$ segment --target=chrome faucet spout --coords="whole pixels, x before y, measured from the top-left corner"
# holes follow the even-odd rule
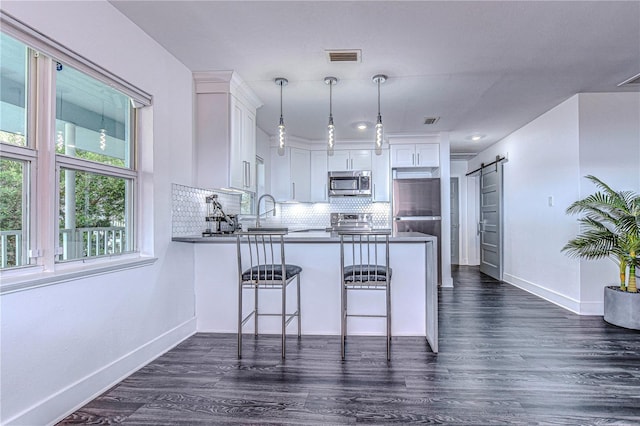
[[[261,217],[260,209],[261,201],[265,198],[270,198],[273,204],[273,208],[271,211],[273,212],[273,216],[277,215],[276,214],[276,201],[274,197],[270,194],[264,194],[259,197],[257,204],[256,225],[256,227],[260,227],[260,215]],[[265,214],[269,213],[269,211],[264,211],[266,212],[262,213]],[[265,210],[266,208],[266,202],[265,204]]]

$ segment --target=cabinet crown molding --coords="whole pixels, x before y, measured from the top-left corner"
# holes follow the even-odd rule
[[[195,84],[195,94],[216,93],[228,93],[234,95],[243,102],[256,109],[264,105],[261,101],[239,75],[237,72],[230,70],[224,70],[220,71],[203,71],[193,72],[193,77]]]

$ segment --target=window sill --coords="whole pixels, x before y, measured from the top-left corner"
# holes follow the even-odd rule
[[[113,261],[90,263],[78,263],[71,265],[66,265],[54,272],[39,272],[12,277],[2,278],[2,283],[0,286],[0,295],[8,294],[61,283],[114,272],[147,266],[151,265],[158,260],[154,257],[137,256],[133,258],[123,259]]]

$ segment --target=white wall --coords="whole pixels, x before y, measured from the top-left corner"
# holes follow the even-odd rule
[[[154,126],[142,133],[142,224],[143,231],[142,252],[159,258],[154,265],[96,276],[1,296],[1,424],[46,424],[58,419],[194,332],[195,322],[193,246],[171,242],[171,183],[192,184],[193,129],[192,79],[191,72],[105,1],[77,2],[54,1],[30,2],[4,0],[2,10],[133,84],[153,95],[153,107],[144,110],[142,120]]]
[[[632,190],[640,193],[640,93],[594,93],[579,95],[580,163],[580,176],[593,175],[599,178],[617,190]],[[603,284],[618,284],[617,269],[612,261],[607,260],[597,261],[580,261],[581,276],[580,283],[581,304],[584,310],[592,311],[600,309],[603,297]],[[595,186],[585,179],[581,179],[579,189],[581,198],[595,192]]]
[[[568,257],[559,250],[579,231],[576,218],[565,214],[566,207],[580,197],[592,192],[592,188],[583,189],[585,184],[584,174],[594,173],[616,185],[631,176],[624,188],[637,189],[640,153],[639,132],[640,110],[637,92],[616,94],[579,94],[562,103],[483,152],[469,163],[469,171],[479,167],[481,162],[491,162],[497,154],[509,157],[504,167],[504,280],[578,313],[587,314],[602,314],[602,287],[616,279],[615,266],[610,262],[583,262]],[[552,196],[553,206],[548,205]]]

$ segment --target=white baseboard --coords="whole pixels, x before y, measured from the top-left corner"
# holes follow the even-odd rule
[[[570,311],[580,315],[603,315],[604,309],[604,301],[584,302],[568,297],[552,290],[547,289],[539,285],[512,275],[505,273],[503,277],[503,281],[515,286]]]
[[[172,348],[196,332],[196,321],[194,317],[168,331],[89,375],[79,380],[15,416],[6,420],[5,425],[39,425],[54,424],[95,398],[122,380]]]
[[[453,288],[454,286],[452,277],[442,277],[442,282],[441,287],[444,288]]]
[[[580,302],[580,315],[597,315],[601,316],[604,315],[604,302]]]
[[[544,299],[561,307],[577,314],[581,314],[581,305],[580,301],[566,296],[557,292],[545,288],[539,285],[506,273],[503,273],[503,281],[528,292]]]

